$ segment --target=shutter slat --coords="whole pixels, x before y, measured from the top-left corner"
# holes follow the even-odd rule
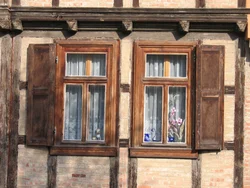
[[[28,112],[26,135],[26,141],[27,145],[33,145],[48,146],[52,145],[53,138],[54,116],[54,104],[55,82],[55,44],[30,44],[28,50],[28,99],[27,114]]]
[[[196,77],[196,150],[218,150],[222,149],[223,137],[223,113],[224,109],[223,105],[224,95],[223,97],[224,91],[224,46],[207,46],[199,46],[197,52]]]

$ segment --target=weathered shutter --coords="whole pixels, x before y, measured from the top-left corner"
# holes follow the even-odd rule
[[[28,115],[27,119],[26,140],[27,145],[33,145],[48,146],[52,145],[53,138],[54,116],[54,111],[55,75],[55,44],[31,44],[28,49],[28,67],[27,65],[28,73],[28,102],[27,111]]]
[[[196,149],[203,150],[218,150],[222,149],[223,137],[223,113],[224,109],[223,105],[224,99],[224,46],[207,46],[199,46],[197,50],[196,75]]]

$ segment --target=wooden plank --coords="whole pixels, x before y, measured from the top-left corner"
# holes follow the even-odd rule
[[[137,188],[137,175],[138,163],[137,159],[138,160],[137,158],[129,158],[128,171],[128,187],[131,188]]]
[[[222,149],[230,150],[234,150],[234,142],[224,142],[224,148]]]
[[[53,156],[49,155],[48,158],[48,188],[56,188],[56,184],[57,172],[57,156]]]
[[[52,0],[52,7],[58,7],[59,5],[59,0]]]
[[[129,147],[129,139],[119,139],[119,146],[122,147]]]
[[[12,49],[12,57],[10,62],[9,62],[11,65],[11,69],[10,73],[11,77],[11,86],[10,84],[11,90],[10,110],[9,125],[9,137],[10,141],[9,146],[9,150],[8,171],[8,186],[6,187],[16,187],[17,183],[17,171],[18,149],[18,130],[19,110],[20,106],[19,97],[19,74],[21,58],[21,37],[15,37],[15,39],[12,39],[13,46]]]
[[[121,84],[120,86],[121,92],[126,92],[124,93],[129,92],[130,92],[130,85],[128,84]]]
[[[238,0],[238,7],[240,7],[245,8],[246,6],[246,0]]]
[[[235,86],[225,86],[224,89],[224,94],[235,94]]]
[[[12,6],[20,6],[21,4],[21,0],[12,0]]]
[[[114,7],[123,7],[123,0],[114,0]]]
[[[139,0],[133,0],[133,7],[139,7]]]
[[[244,37],[243,37],[239,39],[239,44],[240,54],[238,54],[238,57],[236,62],[235,79],[235,112],[234,133],[234,141],[235,145],[234,160],[234,187],[243,187],[243,151],[244,131],[244,96],[245,76],[245,72],[244,68],[245,62],[245,42]]]
[[[118,184],[119,168],[119,157],[110,157],[110,188],[115,188],[119,187]]]
[[[199,156],[197,159],[192,160],[192,188],[201,188],[201,161]]]
[[[11,60],[11,38],[8,34],[0,39],[1,44],[0,51],[1,55],[0,56],[1,57],[0,62],[0,112],[0,156],[1,154],[0,167],[1,171],[0,176],[0,185],[3,187],[7,187],[7,180],[8,158],[8,152],[9,146],[8,129],[9,121],[8,123],[10,104],[10,88],[11,82],[10,84]]]

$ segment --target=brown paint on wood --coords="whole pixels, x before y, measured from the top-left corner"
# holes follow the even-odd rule
[[[59,0],[52,0],[52,7],[58,7],[59,5]]]
[[[137,158],[129,158],[128,171],[128,187],[131,188],[137,188],[137,176],[138,162]]]
[[[126,92],[124,93],[129,92],[130,92],[130,85],[128,84],[120,84],[121,92]]]
[[[110,188],[115,188],[119,187],[118,184],[119,168],[119,157],[110,157]]]
[[[133,7],[139,7],[139,0],[133,0]]]
[[[169,77],[170,69],[170,57],[167,55],[165,55],[164,58],[164,75],[165,77]]]
[[[21,0],[12,0],[12,6],[20,6],[21,4]]]
[[[26,143],[26,136],[24,135],[19,135],[18,138],[18,145],[25,145]]]
[[[239,39],[239,44],[238,44],[240,52],[240,55],[238,52],[238,57],[236,62],[235,71],[235,109],[234,140],[235,147],[234,158],[234,187],[243,187],[243,154],[244,130],[244,97],[245,75],[245,71],[244,67],[245,63],[245,58],[244,58],[246,54],[245,51],[245,42],[244,37],[243,37]]]
[[[240,7],[245,8],[246,6],[246,0],[238,0],[238,7]]]
[[[129,145],[129,139],[119,139],[119,146],[122,147],[128,147]]]
[[[57,156],[53,156],[49,155],[48,158],[48,188],[56,188],[56,184],[57,172]]]
[[[225,86],[224,89],[224,94],[235,94],[235,86]]]
[[[11,107],[10,100],[11,84],[10,80],[11,80],[10,74],[11,70],[11,38],[8,34],[2,38],[1,43],[1,48],[0,54],[1,52],[0,69],[1,70],[0,77],[0,120],[1,124],[0,129],[0,156],[1,154],[0,167],[1,171],[0,176],[0,185],[3,187],[8,187],[7,185],[8,157],[9,141],[8,132],[8,126],[10,122],[8,121],[10,117],[9,115],[10,107]]]
[[[123,7],[123,0],[114,0],[114,7]]]
[[[223,131],[224,109],[224,50],[224,46],[199,46],[197,52],[196,75],[196,139],[195,148],[201,150],[221,150],[223,145]]]
[[[229,150],[234,150],[234,142],[224,142],[224,149]]]
[[[201,188],[201,164],[200,157],[199,157],[196,159],[192,160],[192,188]]]

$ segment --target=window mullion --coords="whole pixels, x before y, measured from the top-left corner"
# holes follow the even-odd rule
[[[86,132],[87,124],[87,106],[89,106],[85,104],[87,104],[87,85],[85,82],[83,85],[83,96],[82,94],[83,99],[82,99],[83,101],[82,106],[83,104],[82,109],[83,109],[82,112],[82,141],[85,142],[86,142],[86,134],[87,130]]]
[[[164,85],[163,102],[164,100],[163,105],[163,125],[162,123],[163,128],[162,135],[163,139],[163,143],[166,144],[167,142],[166,137],[167,139],[167,134],[168,118],[167,114],[168,110],[168,86],[166,85]]]

